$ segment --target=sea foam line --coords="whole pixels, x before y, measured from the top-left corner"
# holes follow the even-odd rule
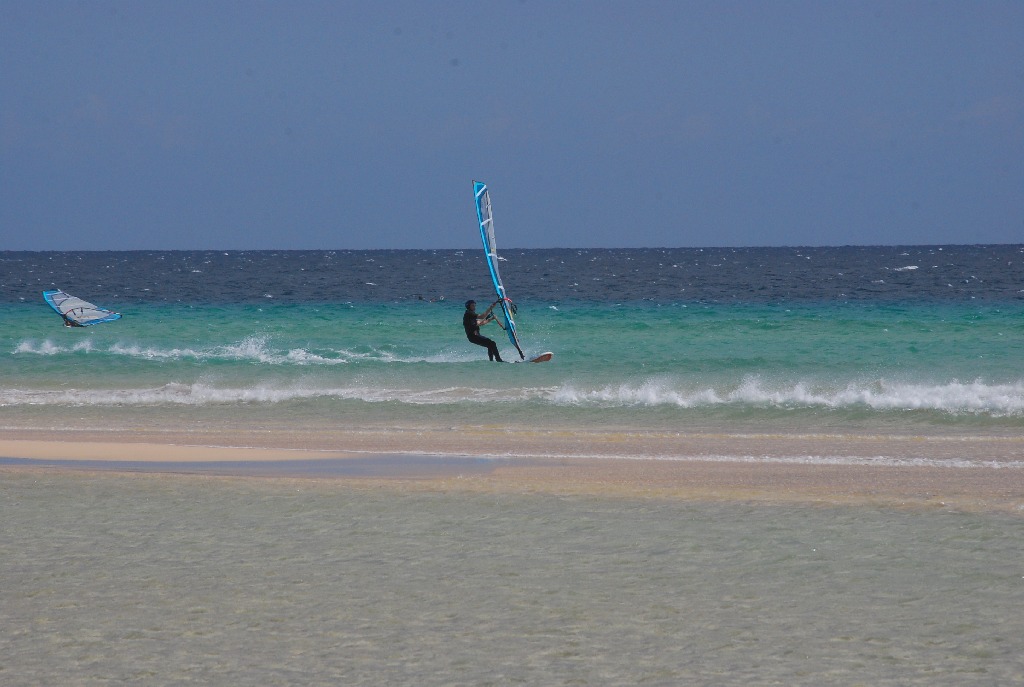
[[[456,386],[429,389],[383,388],[369,386],[335,387],[286,386],[278,387],[266,385],[220,388],[203,383],[170,383],[159,387],[132,389],[76,389],[44,390],[0,389],[0,407],[11,406],[145,406],[176,405],[199,406],[263,403],[270,404],[327,398],[375,403],[395,402],[413,405],[431,405],[467,402],[510,402],[526,400],[537,393],[529,390],[486,389]]]
[[[960,459],[939,459],[919,457],[908,458],[883,456],[801,455],[764,456],[713,454],[672,455],[660,454],[641,454],[631,455],[583,453],[536,452],[497,453],[479,453],[474,451],[471,457],[494,460],[538,459],[632,460],[641,461],[779,464],[896,467],[936,467],[966,469],[980,468],[997,469],[1024,469],[1024,461],[1018,460],[1001,461]],[[404,455],[445,456],[451,454],[424,450],[406,451],[388,449],[387,454]],[[345,452],[372,455],[380,451],[360,450],[348,450]]]
[[[82,341],[69,346],[57,344],[48,339],[40,342],[33,340],[22,341],[13,350],[14,354],[49,356],[58,356],[64,354],[86,354],[107,355],[147,361],[249,362],[273,365],[335,365],[356,362],[413,363],[425,362],[434,363],[461,362],[472,359],[466,354],[441,353],[433,355],[404,355],[383,349],[369,348],[364,351],[348,349],[327,349],[316,352],[301,347],[274,349],[265,336],[251,336],[234,343],[199,348],[185,347],[161,347],[119,342],[105,347],[96,346],[90,341]]]
[[[573,384],[565,385],[552,393],[551,399],[555,404],[597,407],[674,406],[681,408],[705,408],[719,406],[745,406],[787,408],[815,407],[838,409],[862,407],[877,410],[934,410],[954,414],[991,414],[997,416],[1024,416],[1024,381],[998,384],[990,384],[979,381],[964,383],[958,381],[936,384],[909,383],[880,380],[869,382],[849,382],[843,387],[830,389],[806,381],[772,386],[756,377],[749,377],[733,388],[683,388],[677,383],[659,380],[605,386],[591,389],[581,388]]]
[[[683,409],[771,408],[792,411],[817,408],[836,410],[912,411],[927,410],[948,414],[1015,418],[1024,416],[1024,383],[996,384],[953,382],[933,385],[880,382],[848,385],[835,390],[815,389],[803,383],[772,389],[757,380],[748,379],[733,389],[704,388],[682,389],[665,382],[651,382],[586,389],[573,384],[551,387],[510,386],[506,387],[473,387],[457,385],[425,388],[397,387],[370,382],[348,386],[321,385],[313,381],[222,388],[205,382],[173,382],[150,388],[80,389],[0,389],[0,406],[51,405],[90,406],[175,404],[192,405],[247,403],[276,403],[322,398],[363,401],[369,403],[392,402],[416,405],[474,403],[507,404],[522,403],[583,408],[650,408],[665,407]]]

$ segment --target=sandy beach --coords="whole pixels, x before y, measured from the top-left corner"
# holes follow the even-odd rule
[[[153,427],[111,432],[5,431],[0,443],[0,510],[7,534],[0,542],[0,618],[7,629],[0,679],[15,687],[43,684],[454,684],[961,685],[1017,684],[1022,678],[1019,545],[1024,501],[1020,438],[1002,436],[688,433],[553,430],[522,431],[483,427],[281,431],[272,427],[184,431]]]
[[[76,432],[74,441],[37,430],[7,431],[0,443],[3,470],[93,470],[324,479],[397,488],[605,495],[711,500],[936,507],[968,511],[1024,512],[1024,438],[1001,436],[939,436],[843,434],[740,434],[549,430],[515,431],[486,427],[463,427],[444,430],[433,428],[302,431],[266,430],[208,430],[189,433],[139,429],[119,434]]]

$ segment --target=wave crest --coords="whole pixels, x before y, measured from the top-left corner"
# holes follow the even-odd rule
[[[364,349],[328,348],[313,350],[301,347],[279,348],[272,346],[268,337],[254,335],[233,343],[200,347],[165,347],[119,342],[104,346],[98,346],[87,340],[70,345],[61,345],[49,340],[38,341],[30,340],[20,342],[14,349],[14,354],[49,356],[91,354],[146,361],[164,362],[189,361],[202,363],[213,362],[247,362],[279,366],[294,366],[335,365],[359,362],[404,363],[430,362],[434,363],[461,362],[470,358],[466,355],[443,353],[432,355],[410,355],[382,348],[368,347]]]
[[[451,405],[467,403],[508,405],[513,413],[517,406],[640,410],[649,408],[801,411],[814,410],[896,412],[931,411],[953,416],[983,416],[995,418],[1024,418],[1024,380],[996,385],[981,381],[931,384],[879,380],[832,386],[813,382],[770,383],[758,377],[749,377],[736,384],[701,385],[677,380],[661,379],[587,387],[576,381],[558,386],[517,386],[480,387],[460,385],[421,387],[361,376],[357,379],[330,381],[319,376],[297,381],[262,381],[251,385],[223,386],[211,381],[174,382],[151,388],[65,389],[0,389],[0,406],[119,406],[272,404],[320,399],[416,405]]]
[[[652,380],[588,389],[569,384],[552,393],[551,399],[555,404],[600,407],[672,406],[682,408],[708,408],[718,406],[738,406],[787,408],[868,409],[882,411],[934,410],[950,414],[984,414],[999,417],[1024,416],[1024,381],[1002,384],[988,384],[981,381],[962,383],[958,381],[936,384],[910,383],[879,380],[866,383],[852,382],[842,387],[831,388],[825,385],[806,382],[783,384],[770,384],[757,377],[748,377],[733,388],[711,386],[686,388],[668,381]]]

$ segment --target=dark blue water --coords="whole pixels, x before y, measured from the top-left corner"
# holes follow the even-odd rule
[[[601,303],[648,301],[657,303],[912,302],[1024,301],[1024,245],[987,246],[667,249],[559,249],[502,251],[502,271],[508,291],[515,301],[589,301]],[[42,290],[56,288],[115,307],[138,303],[263,303],[270,299],[288,303],[391,302],[439,298],[460,302],[471,296],[482,300],[490,295],[488,273],[479,249],[459,250],[281,251],[202,251],[0,252],[0,303],[34,301]]]

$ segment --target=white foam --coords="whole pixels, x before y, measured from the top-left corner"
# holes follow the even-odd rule
[[[557,458],[582,459],[598,461],[611,459],[621,460],[680,462],[702,462],[815,465],[898,467],[931,467],[965,469],[997,469],[1024,470],[1024,461],[1018,460],[997,461],[989,460],[972,460],[967,458],[951,459],[940,459],[919,457],[833,455],[782,455],[770,456],[711,454],[612,454],[545,452],[520,452],[473,452],[473,457],[488,459],[520,459],[539,458],[548,459]],[[446,453],[417,450],[412,451],[388,450],[390,454],[407,455],[451,455]],[[377,452],[369,450],[353,450],[349,452],[371,454]]]
[[[189,383],[169,383],[158,387],[115,389],[0,389],[0,406],[65,406],[69,407],[154,406],[168,405],[193,406],[254,404],[273,404],[327,398],[378,403],[394,402],[415,405],[434,405],[470,402],[512,402],[541,396],[542,391],[517,389],[508,390],[455,386],[427,389],[401,387],[389,388],[376,385],[318,386],[313,381],[288,384],[259,384],[243,387],[220,387],[204,382]]]
[[[90,352],[94,350],[91,340],[85,340],[79,341],[70,346],[62,346],[47,339],[40,342],[32,340],[27,340],[19,343],[15,348],[13,352],[16,354],[31,354],[49,356],[70,353]]]
[[[882,380],[866,382],[851,382],[841,387],[803,381],[788,383],[769,384],[758,376],[746,377],[737,387],[694,386],[667,380],[650,380],[586,389],[574,384],[564,385],[551,393],[550,400],[556,404],[601,407],[668,406],[691,408],[722,406],[744,406],[788,408],[822,407],[832,409],[854,409],[859,407],[877,410],[933,410],[953,414],[989,414],[996,417],[1024,415],[1024,380],[1011,383],[991,384],[980,381],[965,383],[954,381],[937,384],[911,383]]]
[[[413,355],[375,348],[360,351],[349,349],[325,349],[317,351],[299,347],[286,349],[275,349],[267,336],[250,336],[234,343],[204,347],[168,347],[150,346],[137,343],[117,342],[104,347],[97,347],[89,340],[80,341],[71,346],[60,345],[48,340],[40,342],[33,340],[21,341],[12,353],[48,356],[77,353],[97,353],[151,361],[193,361],[200,362],[221,361],[252,362],[270,365],[336,365],[359,361],[391,363],[452,363],[479,359],[465,352],[445,351],[430,355]]]

